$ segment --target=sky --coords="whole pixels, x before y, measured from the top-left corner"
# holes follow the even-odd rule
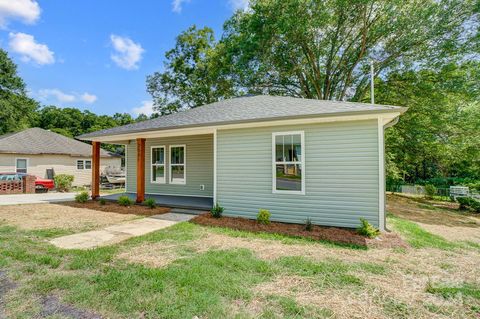
[[[18,66],[18,73],[24,79],[30,96],[41,102],[42,105],[55,105],[61,107],[76,107],[82,110],[89,110],[97,114],[113,114],[117,112],[128,112],[135,116],[141,113],[150,114],[152,104],[150,95],[146,91],[146,76],[163,69],[165,52],[174,47],[176,36],[194,23],[198,27],[208,26],[214,29],[217,39],[220,35],[224,21],[230,17],[235,10],[244,10],[248,4],[248,0],[72,0],[65,1],[53,0],[0,0],[0,47],[4,49]]]

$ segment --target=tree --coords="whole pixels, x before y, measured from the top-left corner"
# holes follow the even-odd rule
[[[439,177],[467,177],[480,179],[480,64],[476,62],[469,62],[461,65],[451,64],[446,65],[439,70],[427,69],[392,73],[386,80],[376,79],[376,100],[382,104],[404,105],[410,108],[401,118],[398,124],[386,131],[386,143],[387,172],[390,178],[401,178],[408,182],[412,182]]]
[[[13,61],[9,58],[7,53],[2,49],[0,49],[0,135],[10,132],[29,127],[31,123],[35,120],[35,112],[38,106],[37,102],[27,96],[25,83],[17,73],[17,68]]]
[[[368,90],[369,62],[375,60],[376,74],[385,76],[396,70],[438,63],[443,64],[465,56],[469,48],[470,39],[478,30],[478,23],[473,0],[300,0],[293,1],[274,0],[252,0],[249,12],[237,12],[225,25],[224,35],[220,43],[237,84],[253,93],[263,93],[329,100],[361,100]]]
[[[214,102],[220,99],[234,96],[233,84],[229,76],[222,72],[226,69],[222,66],[224,59],[220,54],[219,45],[215,42],[213,30],[209,28],[197,29],[196,26],[192,26],[177,37],[175,48],[166,53],[165,71],[155,73],[147,77],[147,90],[153,97],[155,110],[162,114],[168,114],[184,108],[190,108],[205,104]]]

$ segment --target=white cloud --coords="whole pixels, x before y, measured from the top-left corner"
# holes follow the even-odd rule
[[[72,93],[67,93],[57,88],[51,89],[43,89],[39,90],[37,95],[42,101],[47,102],[53,102],[61,104],[67,103],[71,103],[79,101],[90,104],[94,103],[98,99],[96,95],[86,92],[82,94]]]
[[[144,50],[140,44],[133,42],[129,37],[123,37],[116,35],[111,34],[110,38],[113,46],[116,52],[111,54],[111,59],[120,67],[129,70],[138,69],[138,62],[142,59],[142,55]]]
[[[178,13],[180,13],[182,10],[182,6],[185,2],[186,3],[190,2],[190,0],[173,0],[172,3],[172,11]]]
[[[153,112],[153,101],[142,101],[142,105],[138,107],[136,107],[132,109],[132,113],[137,116],[141,114],[146,114],[144,115],[150,116]]]
[[[86,92],[80,96],[80,99],[89,104],[93,103],[97,100],[97,96]]]
[[[48,100],[53,97],[57,102],[64,103],[70,103],[75,101],[76,99],[75,95],[65,93],[58,89],[40,89],[38,93],[39,97],[44,100]]]
[[[233,11],[241,10],[243,11],[247,11],[249,8],[249,0],[228,0],[229,4]]]
[[[39,65],[51,64],[55,62],[54,53],[50,50],[46,44],[41,44],[36,42],[34,37],[31,35],[23,33],[9,33],[9,44],[10,50],[21,55],[21,59],[26,62],[32,61]]]
[[[5,28],[10,20],[19,20],[27,24],[32,24],[36,22],[40,16],[41,11],[39,6],[37,2],[32,0],[0,0],[0,27]]]

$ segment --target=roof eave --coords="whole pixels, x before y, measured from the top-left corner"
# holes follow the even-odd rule
[[[406,107],[397,107],[389,109],[359,111],[339,112],[320,114],[311,114],[295,116],[274,117],[266,118],[260,118],[252,120],[241,120],[217,122],[198,124],[159,128],[153,128],[133,130],[126,131],[109,134],[95,134],[96,132],[81,135],[76,137],[78,139],[88,141],[92,141],[96,138],[101,138],[118,136],[146,132],[181,129],[196,128],[228,125],[235,124],[253,123],[260,122],[278,121],[279,120],[298,119],[324,118],[337,116],[339,117],[357,115],[379,114],[377,115],[392,113],[400,113],[400,115],[406,112],[409,109]]]

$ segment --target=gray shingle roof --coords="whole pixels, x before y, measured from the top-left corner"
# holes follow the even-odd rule
[[[394,106],[337,101],[307,99],[288,97],[259,95],[257,96],[248,96],[229,99],[168,115],[145,121],[98,131],[79,136],[79,139],[147,131],[184,128],[188,127],[216,125],[249,122],[297,118],[306,118],[315,116],[346,115],[366,113],[399,112],[404,112],[406,108]]]
[[[0,136],[0,153],[36,154],[64,154],[74,156],[81,156],[90,157],[92,153],[92,149],[91,145],[85,143],[50,131],[39,128],[30,128],[23,131],[8,134]],[[108,157],[117,156],[117,155],[101,149],[101,157]]]

